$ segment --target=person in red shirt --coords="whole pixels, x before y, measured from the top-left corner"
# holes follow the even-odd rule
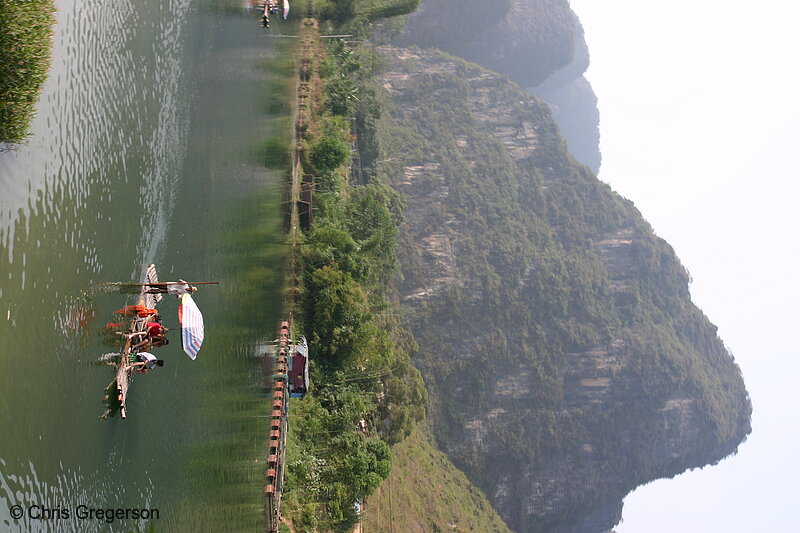
[[[166,336],[168,329],[157,322],[148,322],[144,331],[137,332],[124,335],[132,340],[140,339],[131,346],[131,352],[145,351],[153,347],[166,346],[169,342]]]
[[[153,337],[165,335],[169,330],[159,323],[157,322],[149,322],[146,324],[147,332],[148,336],[152,338]]]

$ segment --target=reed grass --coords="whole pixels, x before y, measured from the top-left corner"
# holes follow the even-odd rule
[[[50,65],[55,6],[53,0],[0,0],[0,141],[11,143],[21,143],[29,134],[29,126],[35,112],[35,106]]]

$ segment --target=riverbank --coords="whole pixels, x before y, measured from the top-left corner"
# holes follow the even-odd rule
[[[508,531],[486,499],[435,446],[431,425],[419,425],[425,417],[427,396],[422,377],[408,354],[421,352],[411,332],[400,327],[402,310],[394,295],[393,280],[398,268],[396,241],[406,206],[404,200],[386,184],[388,178],[375,170],[380,141],[376,128],[386,101],[377,83],[379,61],[374,47],[365,40],[322,37],[320,26],[335,34],[358,33],[351,27],[330,26],[309,18],[301,23],[296,60],[294,166],[292,183],[290,237],[293,251],[291,284],[296,334],[305,334],[310,341],[311,391],[301,400],[291,400],[281,531],[358,531],[358,527],[399,530],[411,525],[443,530],[455,524],[470,524],[487,531]]]
[[[38,96],[47,77],[47,73],[50,65],[55,6],[53,0],[26,0],[0,3],[0,83],[0,142],[15,143],[23,141],[27,135],[30,122],[33,117]]]
[[[290,240],[292,251],[289,295],[296,331],[309,337],[312,390],[301,400],[292,400],[289,411],[291,430],[286,458],[287,470],[282,513],[296,531],[328,530],[349,532],[358,519],[358,507],[391,472],[390,444],[402,441],[423,417],[426,395],[419,372],[412,366],[404,343],[413,342],[386,313],[389,282],[395,267],[394,241],[402,203],[391,191],[377,183],[357,184],[351,171],[355,141],[350,119],[356,112],[356,104],[362,102],[360,84],[371,77],[364,60],[373,53],[367,44],[352,46],[339,39],[323,40],[316,20],[308,18],[301,23],[297,61],[294,166],[291,197]]]

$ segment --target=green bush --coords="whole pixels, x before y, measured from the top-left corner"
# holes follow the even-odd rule
[[[309,269],[317,269],[326,266],[332,266],[351,276],[355,280],[364,280],[368,270],[365,260],[359,252],[359,247],[348,232],[343,229],[327,225],[315,225],[309,233],[304,253],[304,259]]]
[[[412,13],[419,7],[419,0],[394,0],[380,5],[371,7],[366,10],[365,14],[370,21],[376,21],[380,19],[395,17]]]
[[[358,87],[354,81],[347,76],[339,74],[326,80],[326,105],[328,109],[332,114],[344,116],[349,116],[353,114],[354,109],[354,105],[358,100]]]
[[[348,160],[350,153],[349,146],[343,140],[333,137],[325,136],[312,145],[310,152],[310,161],[317,173],[322,174],[334,171],[342,165]]]

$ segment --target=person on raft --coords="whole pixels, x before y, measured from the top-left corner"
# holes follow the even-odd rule
[[[165,283],[153,284],[146,292],[150,294],[168,294],[173,295],[179,298],[186,293],[197,292],[197,287],[189,285],[185,280],[179,279],[177,283]]]
[[[146,325],[146,330],[127,334],[119,334],[130,339],[132,344],[130,350],[133,353],[141,351],[146,351],[153,347],[160,347],[169,344],[169,340],[166,337],[166,333],[170,330],[157,322],[148,322]]]
[[[157,316],[157,312],[156,309],[150,308],[140,304],[133,305],[126,305],[114,312],[118,315],[126,315],[131,316],[135,314],[140,318],[145,318]],[[115,323],[109,323],[113,326]]]
[[[164,361],[156,358],[154,355],[148,352],[140,352],[137,356],[138,361],[127,366],[125,370],[130,370],[137,373],[147,373],[154,369],[156,366],[160,367],[164,367]]]

